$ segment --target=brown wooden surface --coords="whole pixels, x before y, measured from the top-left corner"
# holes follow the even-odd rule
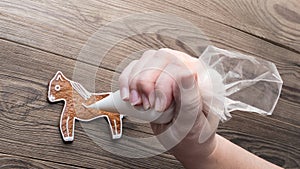
[[[57,70],[62,70],[67,77],[72,77],[76,62],[82,62],[75,59],[90,36],[102,26],[121,17],[135,13],[156,11],[175,15],[185,19],[202,29],[213,44],[219,47],[249,54],[272,61],[276,64],[284,82],[281,98],[272,116],[265,117],[254,114],[235,112],[230,121],[220,125],[218,133],[222,135],[251,152],[285,168],[300,168],[300,11],[300,0],[216,0],[162,1],[158,0],[150,1],[119,1],[87,0],[51,1],[1,0],[0,5],[0,139],[0,167],[15,168],[19,167],[32,168],[109,168],[182,168],[181,164],[170,155],[166,153],[155,157],[138,159],[125,158],[110,153],[102,149],[89,138],[77,121],[75,131],[75,140],[73,144],[64,144],[60,136],[58,125],[62,104],[48,104],[46,96],[48,82]],[[117,44],[107,55],[103,61],[97,73],[95,87],[99,92],[111,90],[111,81],[115,82],[117,66],[122,60],[133,52],[147,48],[169,47],[190,53],[189,49],[176,40],[154,34],[147,35],[136,35]],[[151,135],[151,130],[147,124],[136,124],[124,119],[124,134],[138,137]],[[97,65],[87,63],[85,69],[80,70],[82,79],[91,76],[89,71]],[[102,118],[93,123],[107,130],[105,134],[109,133],[106,123]]]

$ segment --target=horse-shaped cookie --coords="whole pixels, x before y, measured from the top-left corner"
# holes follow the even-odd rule
[[[110,127],[113,139],[117,139],[121,137],[122,133],[122,121],[123,115],[118,113],[92,109],[87,109],[82,104],[89,105],[98,101],[110,95],[112,93],[91,93],[86,90],[82,85],[76,82],[70,80],[65,77],[62,72],[58,71],[50,82],[48,92],[48,98],[50,102],[54,102],[63,101],[65,102],[61,115],[60,122],[60,130],[64,141],[74,141],[74,133],[75,119],[82,121],[90,121],[94,119],[102,117],[106,117]]]

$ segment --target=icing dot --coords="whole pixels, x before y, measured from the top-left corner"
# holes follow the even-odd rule
[[[55,88],[53,88],[57,91],[60,91],[60,87],[61,89],[60,85],[55,85]]]

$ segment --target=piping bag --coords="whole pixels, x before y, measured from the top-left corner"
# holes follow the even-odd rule
[[[200,65],[202,65],[198,72],[198,77],[199,87],[202,98],[204,111],[214,113],[223,122],[229,120],[231,117],[230,112],[237,110],[247,112],[255,112],[264,115],[271,115],[278,101],[281,91],[283,82],[275,65],[268,61],[239,53],[225,50],[212,46],[208,46],[199,58]],[[86,108],[99,109],[112,112],[116,112],[145,121],[159,123],[168,123],[173,117],[174,103],[163,113],[157,112],[153,109],[145,111],[142,106],[131,106],[131,104],[122,100],[120,94],[119,90],[112,93],[107,97],[91,105],[84,105]]]

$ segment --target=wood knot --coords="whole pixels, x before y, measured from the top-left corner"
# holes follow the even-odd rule
[[[35,101],[39,99],[42,94],[39,90],[33,88],[10,84],[9,86],[2,86],[2,91],[0,96],[1,98],[0,108],[4,114],[6,116],[11,119],[18,120],[25,120],[28,115],[33,108],[34,108],[33,105],[35,105]],[[9,112],[10,113],[5,113],[5,112]]]
[[[295,23],[300,24],[300,14],[290,9],[285,6],[279,5],[280,4],[275,4],[274,7],[275,11],[285,19],[288,21],[293,22]]]

